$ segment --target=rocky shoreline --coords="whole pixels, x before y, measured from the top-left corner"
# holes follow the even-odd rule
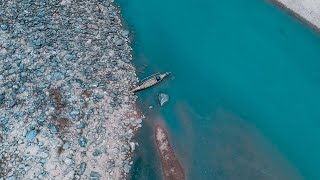
[[[5,179],[13,180],[22,179],[124,179],[129,172],[132,163],[130,159],[136,144],[132,139],[135,130],[140,127],[141,120],[134,107],[136,96],[129,93],[129,88],[138,81],[131,60],[129,41],[129,32],[122,27],[118,12],[112,1],[106,0],[73,1],[69,0],[46,0],[42,1],[32,0],[0,1],[0,152],[0,180]]]
[[[318,32],[320,31],[320,1],[312,0],[270,0],[279,6],[286,10],[293,15],[298,18],[302,21],[307,24],[311,27]]]

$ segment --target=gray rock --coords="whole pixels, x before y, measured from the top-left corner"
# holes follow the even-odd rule
[[[75,162],[70,158],[65,158],[64,161],[65,164],[69,166],[73,164]]]
[[[142,119],[137,119],[136,118],[135,123],[138,124],[142,123]]]
[[[129,173],[131,168],[131,166],[127,164],[125,164],[124,167],[124,171],[125,173]]]
[[[37,155],[41,158],[46,158],[50,155],[49,154],[45,152],[41,152]]]
[[[114,43],[118,46],[122,46],[124,43],[125,42],[121,39],[119,39]]]
[[[71,146],[71,143],[69,142],[65,142],[67,143],[64,143],[62,148],[65,150],[70,148],[69,147]]]
[[[160,105],[163,106],[165,102],[166,103],[168,100],[169,102],[169,95],[168,95],[164,93],[160,93],[158,98],[159,98]]]
[[[132,153],[135,149],[135,143],[133,142],[128,143],[130,144],[131,151]]]
[[[129,31],[127,30],[123,30],[121,33],[122,36],[124,37],[128,37],[129,33]]]

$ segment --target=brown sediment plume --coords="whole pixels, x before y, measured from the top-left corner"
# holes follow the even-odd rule
[[[164,178],[166,180],[184,180],[185,176],[184,171],[171,146],[169,142],[168,137],[166,132],[162,126],[158,124],[155,128],[155,139],[158,151],[160,155],[162,167]]]

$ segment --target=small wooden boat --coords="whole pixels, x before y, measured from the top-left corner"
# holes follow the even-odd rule
[[[129,92],[136,92],[141,90],[146,89],[155,85],[159,83],[165,78],[169,75],[170,75],[170,72],[167,72],[163,73],[157,73],[145,78],[142,80],[140,82],[137,87],[136,87]]]

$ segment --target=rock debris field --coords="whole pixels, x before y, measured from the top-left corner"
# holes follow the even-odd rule
[[[129,157],[137,145],[131,139],[141,122],[134,107],[136,97],[129,93],[129,88],[138,81],[134,68],[131,63],[131,50],[128,44],[129,31],[123,29],[119,16],[119,10],[108,0],[62,0],[0,0],[0,180],[41,179],[124,179],[129,172],[132,163]]]

